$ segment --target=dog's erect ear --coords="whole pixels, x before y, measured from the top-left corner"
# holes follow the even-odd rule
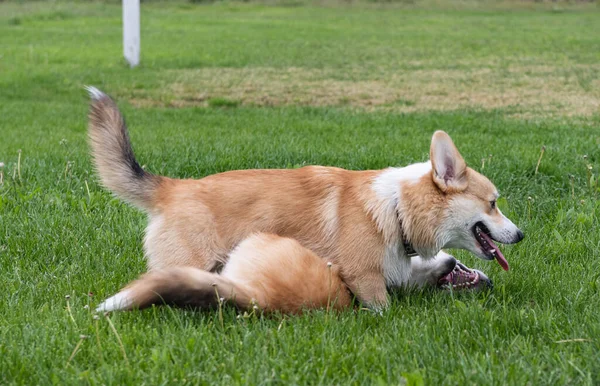
[[[433,174],[433,179],[436,185],[444,192],[458,192],[466,189],[468,182],[466,173],[467,169],[466,164],[452,140],[448,134],[442,131],[436,131],[432,138],[430,153],[430,159],[432,164]]]

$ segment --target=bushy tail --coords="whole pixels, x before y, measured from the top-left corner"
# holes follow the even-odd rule
[[[107,311],[141,309],[146,308],[154,304],[159,305],[167,304],[182,307],[190,307],[204,309],[217,307],[220,302],[232,303],[240,309],[245,309],[251,306],[252,300],[249,294],[229,280],[217,274],[190,267],[175,267],[163,270],[150,272],[130,284],[118,293],[104,301],[96,310],[100,312]]]
[[[152,205],[154,192],[161,181],[161,177],[155,176],[143,170],[137,162],[134,155],[125,122],[115,102],[106,94],[94,87],[86,87],[91,97],[89,116],[89,135],[95,164],[104,186],[131,203],[144,209],[151,209]]]

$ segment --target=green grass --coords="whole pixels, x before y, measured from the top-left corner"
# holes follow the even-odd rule
[[[231,108],[239,106],[240,102],[238,101],[225,98],[212,98],[208,100],[208,105],[211,107],[216,107]]]
[[[598,89],[598,73],[593,66],[600,60],[600,12],[592,9],[490,11],[485,9],[439,10],[416,6],[290,7],[224,3],[209,5],[150,3],[143,5],[142,66],[130,71],[121,58],[120,6],[95,3],[0,3],[0,162],[5,162],[0,197],[0,384],[92,383],[97,384],[400,384],[406,379],[422,379],[428,384],[600,384],[600,241],[597,173],[600,168],[600,115],[541,115],[521,106],[487,109],[477,106],[447,111],[401,112],[355,108],[349,99],[342,107],[285,103],[261,108],[218,93],[207,95],[207,105],[193,101],[181,108],[167,107],[178,98],[177,89],[165,87],[185,71],[196,69],[287,69],[319,70],[343,81],[371,80],[404,71],[471,71],[488,67],[499,73],[515,65],[558,66],[586,93]],[[432,131],[447,129],[470,165],[490,177],[502,192],[501,209],[527,233],[523,243],[503,248],[512,268],[509,272],[456,250],[459,259],[486,272],[495,282],[493,293],[452,295],[423,291],[399,292],[382,317],[362,311],[332,315],[317,311],[297,317],[239,317],[227,308],[221,325],[218,315],[165,308],[110,315],[128,360],[107,320],[94,320],[90,309],[146,269],[141,247],[145,215],[114,198],[96,183],[85,140],[87,101],[82,85],[94,84],[116,96],[126,116],[139,161],[153,172],[180,177],[199,177],[229,169],[292,167],[307,164],[333,165],[353,169],[371,169],[426,160]],[[415,99],[395,98],[399,107],[414,107]],[[547,146],[536,175],[535,171],[542,146]],[[550,82],[557,74],[551,71],[544,75]],[[142,94],[144,104],[134,102]]]

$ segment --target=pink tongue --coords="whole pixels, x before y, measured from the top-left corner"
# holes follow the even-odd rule
[[[509,271],[509,266],[508,262],[500,250],[495,244],[492,240],[485,232],[481,232],[481,235],[487,242],[495,251],[495,256],[497,261],[505,271]]]

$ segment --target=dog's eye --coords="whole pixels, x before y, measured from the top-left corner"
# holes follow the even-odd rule
[[[494,200],[492,201],[490,201],[491,208],[492,210],[496,208],[496,201]]]

